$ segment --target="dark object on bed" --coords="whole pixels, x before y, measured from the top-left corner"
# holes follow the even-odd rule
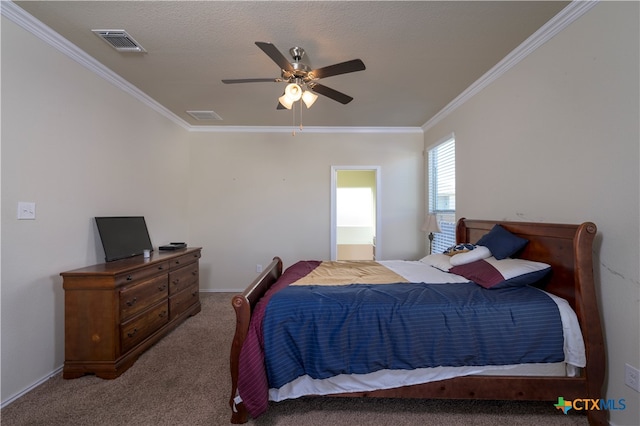
[[[343,397],[371,397],[416,398],[516,400],[538,400],[556,402],[561,395],[566,400],[590,398],[599,400],[604,379],[605,359],[601,325],[594,285],[592,248],[597,226],[589,222],[577,225],[513,222],[502,222],[462,219],[457,223],[456,238],[459,243],[477,241],[497,224],[514,234],[529,241],[519,253],[517,257],[550,264],[553,271],[545,285],[544,290],[567,300],[578,316],[586,349],[587,364],[579,377],[503,376],[467,376],[397,388],[335,395]],[[260,276],[242,293],[233,297],[232,302],[237,317],[236,330],[231,349],[231,370],[232,384],[230,404],[232,408],[231,423],[245,423],[249,417],[243,403],[233,404],[237,388],[240,351],[247,334],[253,309],[262,296],[278,279],[282,273],[282,261],[277,256]],[[588,414],[590,424],[607,424],[606,411],[592,409]]]

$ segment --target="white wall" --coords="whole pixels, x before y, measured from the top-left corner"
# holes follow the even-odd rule
[[[330,259],[330,208],[331,166],[364,165],[381,167],[381,187],[378,191],[382,208],[381,217],[382,223],[381,250],[384,258],[418,258],[425,249],[424,236],[419,230],[424,209],[423,158],[423,137],[421,133],[391,134],[338,133],[326,134],[297,132],[295,137],[286,133],[194,133],[190,135],[191,159],[191,175],[189,207],[190,242],[204,247],[201,263],[201,289],[206,290],[242,290],[256,277],[256,264],[267,265],[274,256],[280,256],[287,267],[297,260]]]
[[[640,367],[640,283],[639,140],[639,6],[637,2],[602,2],[442,121],[425,133],[425,146],[429,147],[451,132],[456,134],[456,159],[457,213],[459,217],[574,223],[594,221],[599,230],[595,246],[595,268],[597,291],[601,301],[608,365],[605,386],[606,398],[626,400],[626,411],[610,411],[611,423],[618,425],[639,425],[639,394],[624,384],[624,363]]]
[[[187,237],[188,145],[185,140],[186,131],[79,65],[6,19],[2,17],[2,133],[1,194],[2,198],[1,321],[2,350],[1,395],[3,402],[39,381],[61,366],[64,360],[64,302],[60,272],[102,262],[104,257],[99,238],[94,228],[93,217],[100,215],[145,215],[154,246]],[[18,201],[36,202],[36,220],[16,220]]]

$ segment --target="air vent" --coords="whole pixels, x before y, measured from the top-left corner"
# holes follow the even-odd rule
[[[146,50],[139,44],[124,30],[92,30],[92,32],[101,38],[119,52],[135,52],[146,53]]]
[[[186,111],[187,113],[197,120],[222,120],[222,118],[217,114],[213,111]]]

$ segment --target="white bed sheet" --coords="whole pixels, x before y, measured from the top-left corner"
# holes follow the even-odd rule
[[[381,389],[388,389],[470,375],[514,375],[567,376],[572,377],[579,374],[579,368],[586,365],[585,347],[576,314],[564,299],[542,291],[555,301],[558,306],[563,326],[565,362],[556,363],[507,365],[503,366],[440,367],[409,370],[383,370],[366,374],[339,375],[326,379],[314,379],[309,376],[302,376],[278,389],[273,388],[269,390],[269,399],[273,401],[292,399],[307,395],[325,395],[338,393],[371,391]],[[469,282],[467,279],[454,274],[447,273],[419,261],[405,261],[394,260],[378,262],[397,273],[410,282],[426,282],[450,284]]]
[[[409,370],[381,370],[373,373],[348,375],[344,374],[325,379],[314,379],[307,375],[302,376],[278,389],[269,389],[269,399],[273,401],[279,401],[311,395],[326,395],[340,393],[372,391],[382,389],[390,389],[405,386],[443,380],[461,376],[476,375],[540,376],[572,377],[579,374],[579,370],[563,362],[557,363],[533,364],[523,364],[499,366],[455,367],[446,367],[424,368]]]

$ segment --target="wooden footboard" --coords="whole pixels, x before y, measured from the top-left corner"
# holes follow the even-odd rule
[[[234,401],[237,393],[238,374],[240,351],[248,332],[252,312],[256,304],[282,274],[283,265],[282,260],[278,257],[274,257],[273,260],[242,294],[235,295],[232,299],[232,305],[236,313],[236,329],[232,344],[230,356],[230,365],[232,384],[231,394],[229,402],[232,412],[231,423],[239,424],[247,422],[248,416],[246,409],[242,403],[237,403]]]
[[[590,222],[574,225],[473,220],[461,219],[458,223],[456,232],[457,242],[475,242],[498,223],[511,232],[530,241],[518,257],[551,264],[553,273],[544,290],[566,299],[575,311],[580,323],[586,347],[587,365],[579,377],[470,376],[392,389],[334,395],[342,397],[371,397],[520,400],[538,400],[556,402],[560,396],[566,400],[602,398],[602,389],[605,371],[605,356],[602,332],[593,275],[593,241],[597,231],[596,225]],[[243,403],[233,403],[237,393],[239,356],[242,345],[247,335],[251,315],[256,303],[276,281],[282,273],[282,261],[276,256],[266,270],[241,294],[234,296],[232,302],[237,318],[236,330],[231,350],[231,366],[232,388],[230,404],[233,410],[231,423],[245,423],[249,417]],[[603,410],[592,410],[587,412],[590,425],[607,425],[607,412]]]

